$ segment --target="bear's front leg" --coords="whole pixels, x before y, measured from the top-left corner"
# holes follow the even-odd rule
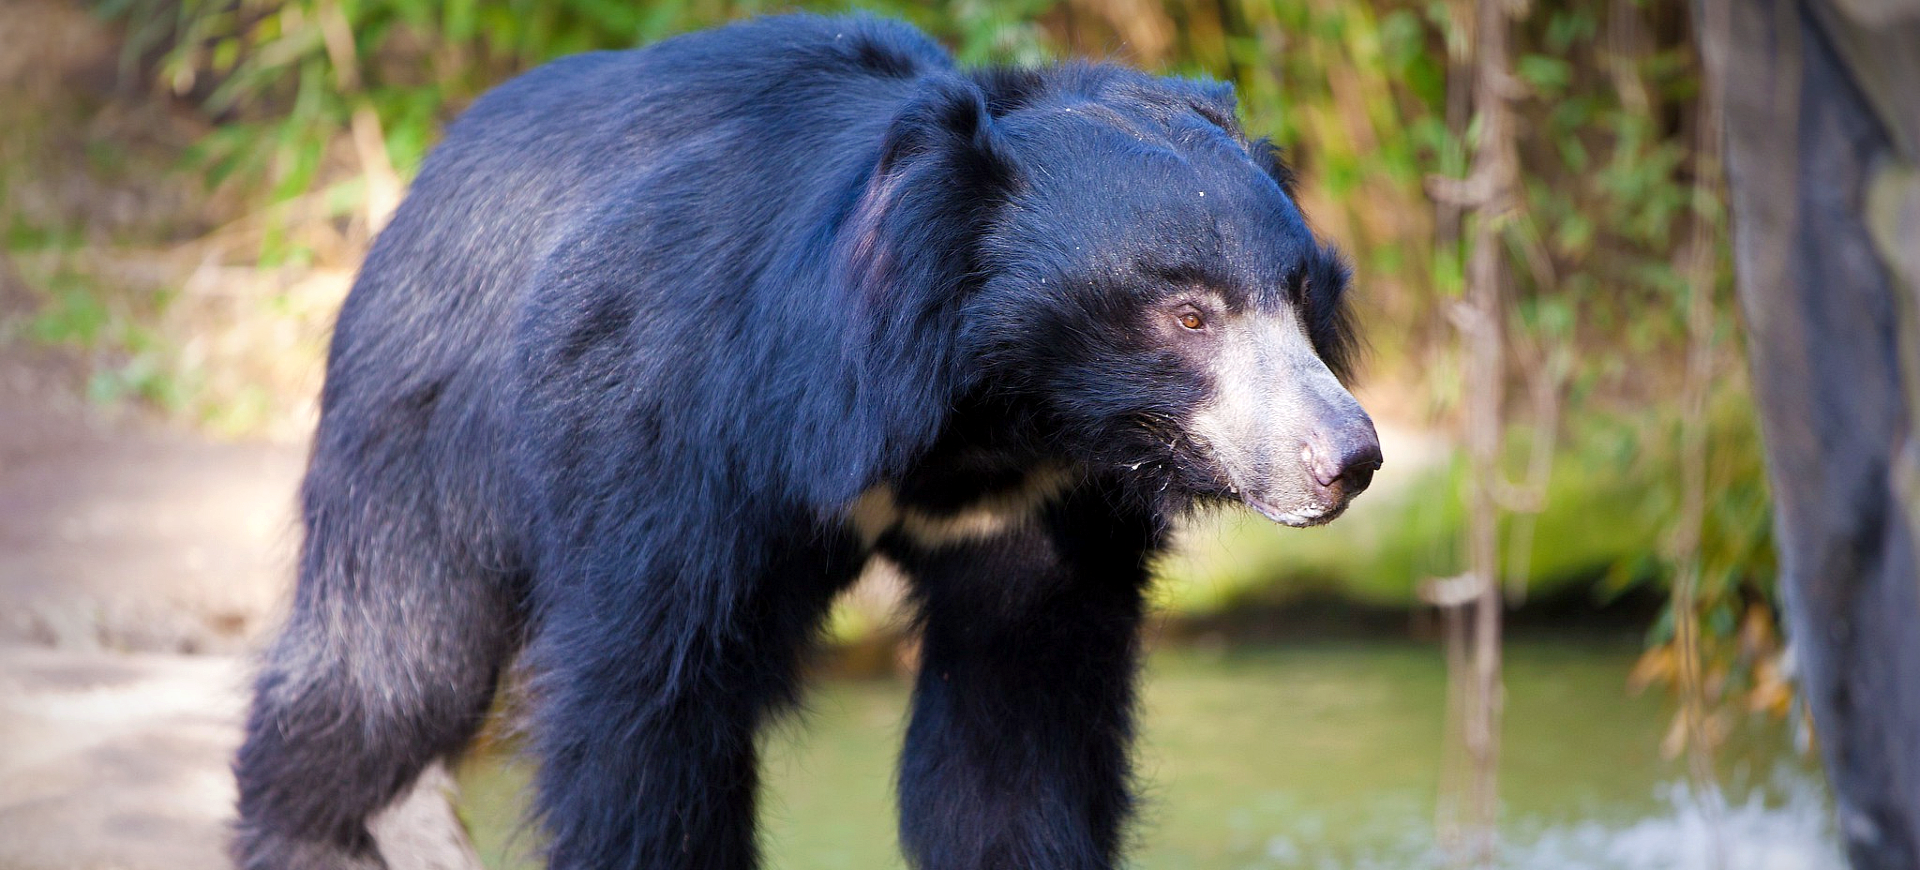
[[[924,632],[920,670],[899,778],[901,842],[911,864],[920,870],[987,870],[993,868],[1088,870],[1114,867],[1131,804],[1129,751],[1136,661],[1148,554],[1160,537],[1155,520],[1114,510],[1097,492],[1083,492],[987,535],[968,539],[918,540],[896,532],[886,547],[912,577]]]
[[[539,816],[551,838],[547,854],[552,870],[750,870],[758,865],[754,828],[758,780],[756,733],[771,717],[796,700],[800,652],[815,633],[834,593],[849,583],[862,559],[855,545],[781,518],[806,543],[769,547],[745,530],[763,527],[742,523],[736,535],[677,536],[680,549],[586,551],[587,559],[561,563],[571,574],[551,577],[532,654]]]

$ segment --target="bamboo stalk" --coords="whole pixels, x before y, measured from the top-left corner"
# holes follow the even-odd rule
[[[1474,216],[1462,334],[1467,354],[1467,443],[1471,473],[1468,542],[1469,572],[1478,584],[1471,607],[1471,664],[1462,731],[1469,772],[1465,797],[1466,833],[1455,861],[1464,866],[1493,868],[1497,860],[1499,738],[1504,704],[1501,661],[1502,609],[1499,527],[1501,508],[1498,491],[1503,440],[1502,409],[1506,369],[1504,286],[1508,277],[1501,236],[1517,204],[1518,160],[1511,100],[1518,90],[1510,75],[1509,32],[1515,9],[1504,0],[1477,0],[1473,97],[1481,125],[1468,187],[1476,196],[1470,204]]]

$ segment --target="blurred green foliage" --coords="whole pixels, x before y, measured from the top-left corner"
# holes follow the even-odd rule
[[[784,7],[761,2],[570,0],[97,0],[97,12],[126,24],[123,65],[151,78],[157,86],[192,103],[220,124],[200,143],[192,158],[212,182],[247,184],[269,203],[311,193],[326,185],[357,186],[357,176],[327,177],[328,158],[339,148],[353,111],[364,103],[376,109],[392,161],[407,175],[419,165],[443,123],[477,95],[513,74],[566,53],[639,46],[683,31]],[[877,13],[911,20],[956,45],[962,58],[1039,60],[1046,54],[1044,36],[1033,20],[1049,3],[987,3],[974,1],[930,5],[894,0],[866,7]],[[351,196],[335,199],[337,211],[352,207]]]
[[[1541,0],[1517,27],[1515,53],[1524,207],[1508,215],[1515,279],[1508,291],[1516,360],[1509,405],[1517,444],[1544,436],[1530,417],[1540,377],[1563,410],[1546,424],[1558,440],[1543,512],[1515,537],[1529,555],[1518,573],[1541,583],[1584,578],[1607,595],[1672,573],[1666,540],[1679,503],[1678,415],[1690,288],[1679,268],[1680,242],[1701,220],[1722,237],[1718,199],[1693,196],[1699,68],[1683,0]],[[1248,128],[1282,143],[1304,178],[1303,202],[1317,225],[1353,257],[1377,394],[1404,419],[1444,425],[1458,415],[1459,347],[1447,311],[1462,291],[1463,217],[1430,194],[1434,179],[1463,176],[1475,132],[1466,84],[1472,4],[1458,0],[872,0],[857,8],[910,21],[950,45],[963,63],[1032,62],[1069,55],[1115,58],[1160,71],[1228,80],[1237,86]],[[123,70],[204,116],[210,132],[190,151],[188,167],[279,224],[294,219],[347,222],[366,190],[349,132],[355,113],[371,109],[388,156],[403,178],[415,170],[443,124],[488,86],[566,52],[642,45],[668,35],[791,6],[740,0],[95,0],[97,11],[125,28]],[[1242,538],[1230,568],[1174,564],[1177,604],[1192,610],[1231,602],[1247,584],[1270,587],[1273,577],[1337,576],[1354,594],[1409,602],[1418,579],[1458,572],[1461,469],[1442,463],[1376,519],[1282,540],[1264,532],[1212,532]],[[1771,588],[1767,501],[1726,276],[1718,284],[1708,508],[1703,548],[1708,618],[1729,623]],[[83,299],[55,305],[42,328],[82,336],[100,320]],[[316,255],[279,228],[262,235],[260,264],[303,263]],[[797,8],[845,12],[844,3],[807,3]]]

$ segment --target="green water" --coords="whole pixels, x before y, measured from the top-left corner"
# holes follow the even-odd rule
[[[1445,673],[1436,647],[1408,642],[1353,642],[1209,653],[1164,650],[1150,658],[1144,685],[1140,770],[1146,789],[1129,866],[1142,869],[1279,870],[1289,868],[1406,868],[1438,866],[1433,824],[1441,758]],[[1728,849],[1726,867],[1744,870],[1843,870],[1829,830],[1827,803],[1811,761],[1793,752],[1783,725],[1743,721],[1719,755],[1726,806],[1706,814],[1683,791],[1684,769],[1658,752],[1672,712],[1664,696],[1630,696],[1625,679],[1638,648],[1632,642],[1534,639],[1510,644],[1506,659],[1507,711],[1501,767],[1503,862],[1517,870],[1705,870],[1711,848]],[[792,870],[869,870],[901,867],[893,834],[891,775],[907,702],[906,685],[891,681],[832,681],[812,689],[807,714],[772,735],[767,747],[762,827],[768,867]],[[491,868],[524,867],[535,838],[517,825],[525,769],[518,763],[483,757],[462,770],[463,811]]]

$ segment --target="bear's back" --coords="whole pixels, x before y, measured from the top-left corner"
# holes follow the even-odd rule
[[[798,247],[771,237],[806,235],[794,216],[819,213],[870,163],[888,122],[919,76],[952,66],[944,50],[910,27],[878,19],[792,15],[758,19],[674,38],[642,49],[574,55],[539,67],[488,92],[449,127],[370,253],[336,323],[323,395],[320,440],[359,453],[378,432],[354,420],[390,419],[395,404],[416,408],[418,427],[440,429],[446,438],[467,438],[490,425],[514,373],[514,324],[581,314],[567,294],[568,274],[593,271],[598,280],[625,282],[629,305],[738,305],[713,289],[752,281]],[[739,310],[701,316],[748,316]],[[680,301],[658,298],[681,290]]]
[[[852,140],[874,142],[911,79],[952,63],[942,49],[908,26],[878,19],[791,15],[759,19],[673,38],[643,49],[575,55],[545,64],[488,92],[456,121],[430,155],[389,227],[377,238],[341,316],[329,378],[344,352],[361,357],[383,338],[419,353],[465,332],[469,338],[494,337],[515,290],[525,289],[534,269],[560,247],[639,194],[680,212],[679,231],[712,230],[699,224],[769,213],[769,198],[804,187],[797,175]],[[682,200],[692,186],[708,197],[738,199],[729,209],[709,199],[696,217]],[[362,317],[377,326],[355,328]]]

